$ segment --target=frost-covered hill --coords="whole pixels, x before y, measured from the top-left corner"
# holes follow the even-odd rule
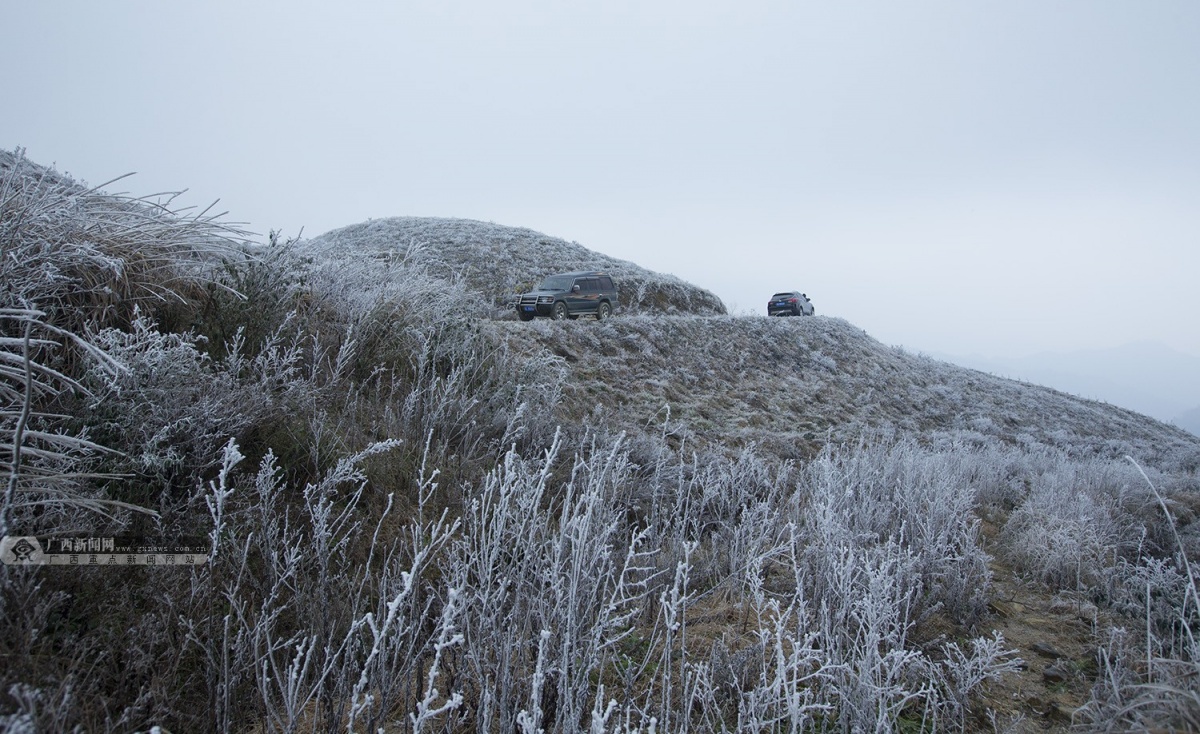
[[[752,443],[781,455],[799,458],[810,454],[831,439],[848,440],[868,429],[889,427],[931,442],[953,435],[958,439],[997,439],[1016,446],[1053,446],[1079,455],[1181,460],[1194,467],[1200,462],[1200,442],[1191,434],[1130,410],[1077,397],[1045,387],[1002,378],[884,345],[844,320],[828,317],[777,319],[762,317],[663,317],[639,316],[606,321],[512,323],[496,325],[497,334],[515,348],[546,349],[563,359],[570,375],[564,410],[567,420],[580,421],[590,414],[630,432],[659,422],[682,440],[736,450]]]
[[[359,266],[364,288],[372,289],[375,279],[384,276],[390,263],[400,260],[423,267],[428,273],[481,294],[485,301],[503,313],[512,295],[532,289],[548,274],[582,270],[607,270],[619,283],[621,302],[617,311],[628,313],[651,311],[667,313],[726,314],[725,305],[712,293],[667,274],[656,273],[639,266],[533,230],[465,219],[398,217],[370,221],[341,228],[298,244],[299,250],[311,256]]]
[[[212,544],[199,566],[48,573],[0,544],[0,731],[543,731],[547,732],[938,731],[1197,730],[1200,719],[1200,593],[1200,439],[1132,412],[904,353],[835,318],[734,318],[705,290],[534,232],[459,220],[395,219],[367,223],[289,245],[254,246],[210,219],[90,189],[15,155],[0,156],[0,460],[8,488],[0,502],[0,536],[73,538],[196,537]],[[612,319],[520,323],[496,304],[548,271],[609,268],[633,305]]]
[[[1168,460],[1192,466],[1200,462],[1200,444],[1194,435],[1130,410],[887,347],[844,320],[825,317],[790,319],[725,316],[722,302],[703,288],[532,230],[461,219],[398,217],[351,225],[296,244],[315,283],[366,310],[414,284],[413,273],[421,273],[421,289],[440,291],[469,317],[482,315],[487,332],[507,349],[536,359],[553,358],[565,370],[564,397],[549,420],[569,425],[635,432],[655,424],[678,440],[731,452],[752,444],[789,459],[811,456],[829,441],[851,440],[865,430],[886,429],[932,442],[947,436],[998,439],[1015,446],[1062,448],[1079,455]],[[618,282],[625,307],[609,322],[515,322],[504,307],[510,294],[533,286],[544,273],[593,268],[611,270]]]

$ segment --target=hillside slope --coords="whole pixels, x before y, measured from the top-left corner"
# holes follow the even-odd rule
[[[373,277],[381,277],[390,262],[403,261],[423,267],[428,273],[481,295],[496,311],[496,316],[507,315],[505,308],[513,294],[530,290],[548,274],[581,270],[608,270],[617,281],[621,300],[617,312],[632,313],[647,311],[714,315],[727,313],[724,304],[712,293],[667,274],[653,272],[635,264],[589,250],[583,246],[524,228],[511,227],[465,219],[399,217],[366,221],[335,230],[298,244],[298,250],[308,256],[345,262],[357,260],[373,274],[363,278],[363,287],[371,288]]]
[[[656,423],[679,440],[732,452],[751,443],[787,459],[811,456],[830,440],[847,441],[866,430],[886,428],[931,441],[942,431],[997,439],[1013,445],[1057,447],[1079,455],[1134,456],[1141,460],[1192,465],[1200,461],[1200,441],[1185,431],[1122,408],[958,366],[884,345],[849,323],[835,318],[775,319],[725,316],[721,300],[700,287],[532,230],[461,219],[397,217],[354,224],[296,244],[309,273],[365,311],[390,298],[419,271],[425,288],[441,286],[452,298],[471,304],[464,311],[483,315],[487,330],[508,349],[541,359],[553,354],[566,369],[565,398],[554,419],[571,426],[590,416],[588,426],[636,432]],[[532,286],[545,273],[594,268],[610,270],[618,280],[623,304],[616,318],[606,322],[514,322],[504,305],[511,294]]]
[[[591,321],[495,325],[496,335],[515,349],[546,349],[564,360],[570,375],[562,419],[576,423],[598,410],[611,425],[632,432],[649,425],[669,423],[666,430],[695,444],[735,451],[752,443],[789,459],[810,456],[830,439],[848,440],[866,430],[890,426],[902,433],[934,442],[939,433],[995,438],[1012,445],[1057,447],[1079,456],[1133,457],[1154,463],[1179,462],[1194,467],[1200,460],[1200,443],[1193,435],[1129,410],[957,366],[884,345],[843,320],[829,317],[778,319],[762,317],[629,317],[598,323]]]

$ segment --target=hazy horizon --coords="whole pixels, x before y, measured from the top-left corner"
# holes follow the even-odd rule
[[[568,7],[542,1],[498,6],[471,1],[424,5],[350,2],[336,6],[219,2],[193,6],[76,2],[3,4],[10,92],[0,124],[0,145],[95,184],[136,170],[115,189],[140,194],[188,188],[184,203],[221,208],[256,231],[311,236],[369,219],[403,215],[462,217],[533,229],[703,285],[738,313],[763,313],[770,293],[795,287],[810,294],[819,314],[843,317],[885,343],[925,352],[1016,356],[1111,347],[1147,339],[1199,357],[1200,189],[1200,4],[1179,1],[1134,5],[1115,1],[1011,2],[986,7],[949,2],[828,4],[679,2]]]

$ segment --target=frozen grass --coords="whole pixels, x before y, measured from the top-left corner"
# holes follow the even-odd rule
[[[1062,452],[1073,458],[1119,459],[1128,454],[1148,464],[1193,472],[1200,466],[1200,452],[1194,435],[1130,411],[1078,398],[1043,387],[1015,382],[887,347],[845,321],[836,318],[774,319],[763,317],[662,317],[645,314],[597,323],[493,323],[490,329],[516,349],[547,350],[566,359],[571,376],[563,420],[571,423],[599,410],[605,424],[632,432],[659,421],[669,405],[672,433],[678,440],[730,450],[753,444],[794,459],[809,458],[830,440],[851,440],[863,431],[887,427],[950,447],[961,444],[1015,446],[1032,451]]]
[[[1127,610],[1130,619],[1141,616],[1144,621],[1144,652],[1140,657],[1128,646],[1121,644],[1125,630],[1112,630],[1108,646],[1101,648],[1098,655],[1101,671],[1084,714],[1097,731],[1200,731],[1200,647],[1196,633],[1200,626],[1200,593],[1197,589],[1197,574],[1191,563],[1196,554],[1189,553],[1168,503],[1148,475],[1131,458],[1130,463],[1138,471],[1161,511],[1173,538],[1175,554],[1173,558],[1146,556],[1114,569],[1112,574],[1118,587],[1115,602],[1132,601],[1134,607]]]
[[[69,425],[70,402],[75,395],[86,395],[81,376],[90,365],[112,377],[123,367],[94,340],[98,329],[131,324],[140,311],[164,311],[185,305],[208,276],[213,258],[235,249],[243,232],[218,222],[209,212],[192,213],[172,206],[173,196],[134,198],[85,187],[52,170],[27,161],[21,150],[0,152],[0,400],[0,463],[7,475],[0,515],[0,533],[15,523],[14,513],[37,515],[53,523],[70,523],[55,513],[87,509],[101,514],[133,507],[92,490],[104,478],[89,459],[108,450]]]
[[[96,731],[545,731],[990,731],[983,695],[1018,668],[1021,654],[988,627],[993,568],[999,562],[1033,584],[1090,600],[1121,623],[1095,629],[1101,676],[1082,716],[1096,726],[1194,725],[1197,597],[1191,561],[1198,553],[1200,444],[1185,433],[1126,411],[958,368],[883,346],[840,319],[727,318],[701,291],[532,232],[457,220],[400,219],[366,223],[309,241],[227,250],[187,296],[196,331],[170,330],[181,322],[147,295],[123,317],[67,290],[50,311],[24,305],[5,310],[7,470],[30,486],[69,472],[73,496],[144,505],[156,516],[136,516],[113,504],[99,527],[74,514],[7,505],[7,518],[22,532],[189,533],[212,538],[214,557],[198,569],[82,569],[72,574],[0,565],[0,725],[11,730]],[[598,265],[650,284],[632,314],[604,322],[523,323],[488,319],[502,293],[476,284]],[[33,419],[62,421],[56,441],[28,454]],[[35,233],[56,210],[34,203],[20,226]],[[73,372],[54,360],[73,343],[78,350]],[[74,245],[46,239],[45,250],[68,259]],[[178,285],[174,274],[146,294]],[[61,324],[95,324],[78,334]]]
[[[218,214],[174,206],[175,193],[138,197],[109,193],[79,184],[68,177],[25,160],[23,152],[0,151],[0,242],[5,256],[0,264],[0,280],[4,306],[37,308],[47,313],[49,322],[80,336],[85,329],[129,324],[138,308],[146,312],[186,302],[198,284],[209,278],[213,261],[237,249],[245,239],[244,231],[221,222]]]

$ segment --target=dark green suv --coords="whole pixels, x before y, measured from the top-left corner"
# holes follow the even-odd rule
[[[539,316],[552,318],[557,320],[577,318],[581,315],[594,315],[599,321],[611,316],[617,303],[617,292],[612,279],[608,274],[600,271],[582,271],[547,276],[535,290],[518,296],[515,306],[519,318],[525,322]]]

